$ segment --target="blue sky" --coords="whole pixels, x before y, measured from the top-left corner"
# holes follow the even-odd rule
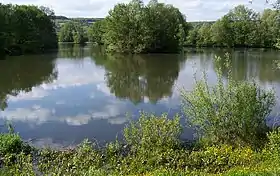
[[[240,4],[243,4],[258,11],[261,11],[265,8],[271,7],[265,3],[265,0],[253,0],[252,4],[249,3],[249,0],[159,0],[159,2],[163,2],[171,4],[180,9],[182,13],[186,15],[188,21],[213,20],[215,20],[227,13],[231,8]],[[70,17],[103,17],[107,15],[109,9],[111,9],[116,3],[123,2],[128,2],[129,0],[74,0],[0,0],[0,2],[5,3],[27,4],[42,5],[47,6],[55,10],[57,15],[64,15]],[[143,1],[147,3],[147,0]]]

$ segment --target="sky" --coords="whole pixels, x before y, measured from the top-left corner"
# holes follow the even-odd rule
[[[254,2],[249,4],[249,0],[159,0],[159,2],[163,2],[171,4],[180,9],[182,13],[186,15],[188,21],[194,21],[215,20],[219,18],[225,14],[231,9],[239,4],[243,4],[258,11],[261,11],[265,8],[271,7],[265,3],[265,0],[250,0]],[[56,15],[63,15],[69,17],[105,17],[109,10],[113,8],[115,4],[122,2],[127,2],[130,0],[0,0],[1,3],[26,4],[41,5],[46,6],[51,8],[55,11]],[[148,2],[148,0],[144,0],[144,2]]]

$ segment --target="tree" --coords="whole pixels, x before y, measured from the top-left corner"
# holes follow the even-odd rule
[[[222,46],[231,47],[234,45],[233,31],[232,27],[231,22],[228,17],[229,16],[224,16],[212,25],[211,30],[212,38],[214,45],[218,46]]]
[[[181,48],[185,40],[186,26],[185,19],[178,9],[170,5],[166,5],[162,3],[158,3],[157,1],[152,1],[147,5],[145,6],[142,1],[137,0],[133,0],[127,4],[119,4],[115,6],[113,10],[111,10],[105,20],[104,41],[107,51],[125,53],[159,52],[178,52]]]
[[[261,42],[263,46],[270,47],[274,47],[277,42],[277,40],[280,36],[280,30],[279,32],[280,24],[279,11],[277,10],[266,9],[262,14],[261,19],[260,28],[262,35]]]
[[[239,5],[230,11],[227,15],[229,19],[233,24],[232,25],[234,36],[234,42],[235,46],[253,46],[256,42],[253,41],[253,39],[258,38],[260,37],[254,32],[258,30],[258,28],[256,24],[257,21],[259,21],[259,14],[248,8],[243,5]]]
[[[85,43],[86,39],[85,41],[86,36],[83,28],[81,23],[77,22],[73,22],[71,21],[66,23],[62,26],[62,27],[59,33],[59,41],[62,42],[73,42],[78,44],[82,44]]]
[[[0,4],[0,22],[1,26],[0,33],[0,44],[5,51],[13,55],[16,49],[19,53],[26,52],[40,52],[47,49],[57,48],[57,38],[55,30],[55,27],[52,16],[55,14],[49,9],[48,10],[41,8],[41,9],[35,6],[19,5],[6,5]]]
[[[97,21],[95,22],[94,22],[88,30],[88,37],[90,42],[94,42],[100,45],[104,44],[103,43],[103,38],[102,40],[104,33],[104,21]]]
[[[197,44],[199,46],[210,46],[212,45],[211,30],[211,25],[207,23],[204,24],[200,27],[198,31]]]
[[[280,21],[279,10],[266,9],[262,14],[257,13],[253,10],[248,8],[243,5],[239,5],[233,9],[227,14],[213,24],[209,22],[207,23],[191,23],[193,26],[191,30],[190,30],[186,39],[186,45],[200,46],[235,47],[276,47],[277,42],[280,34],[279,27]]]
[[[191,45],[195,46],[197,45],[198,31],[198,29],[194,28],[190,30],[189,31],[186,39],[186,43],[185,44],[189,46],[193,46]]]
[[[72,31],[74,30],[74,26],[72,22],[68,22],[64,24],[60,30],[59,35],[59,41],[62,42],[73,42],[74,40],[73,32]]]

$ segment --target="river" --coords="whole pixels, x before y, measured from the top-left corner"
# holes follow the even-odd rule
[[[141,111],[158,114],[167,113],[171,117],[177,113],[181,114],[180,89],[192,90],[195,84],[194,76],[200,80],[202,70],[207,72],[209,84],[216,82],[216,74],[215,69],[224,62],[215,62],[214,56],[223,56],[226,51],[231,56],[232,70],[234,79],[244,81],[255,79],[262,87],[275,89],[276,95],[280,96],[280,71],[275,68],[274,60],[280,60],[280,51],[268,49],[196,49],[186,48],[184,54],[164,54],[128,55],[105,56],[102,48],[88,45],[83,47],[76,45],[60,45],[59,51],[46,54],[8,57],[0,61],[0,108],[0,124],[4,124],[7,120],[12,122],[16,131],[26,140],[31,140],[35,145],[66,146],[77,144],[86,138],[103,143],[110,141],[122,136],[122,130],[129,120],[134,120],[138,118]],[[192,139],[192,130],[185,129],[184,138]],[[276,115],[279,111],[279,102],[272,113]],[[6,130],[3,126],[2,132]]]

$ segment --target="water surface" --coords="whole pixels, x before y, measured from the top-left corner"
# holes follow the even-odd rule
[[[215,49],[186,49],[186,53],[173,55],[169,54],[129,55],[121,55],[107,56],[103,54],[102,48],[90,46],[81,47],[76,45],[62,45],[58,52],[41,55],[30,55],[15,57],[9,57],[4,60],[0,60],[0,105],[3,111],[0,111],[0,123],[4,124],[5,120],[10,120],[23,138],[27,140],[31,140],[38,145],[66,146],[78,143],[85,138],[99,141],[100,143],[114,140],[117,136],[121,136],[123,128],[129,119],[138,119],[140,111],[150,112],[158,114],[166,112],[171,116],[177,113],[181,113],[180,96],[180,88],[191,90],[194,85],[194,72],[199,80],[202,70],[206,70],[210,84],[216,81],[215,68],[224,64],[223,61],[215,62],[214,55],[223,57],[225,52],[229,52],[232,63],[234,79],[243,81],[254,79],[265,88],[274,88],[278,97],[280,93],[280,72],[275,69],[274,61],[280,59],[279,51],[259,49],[239,49],[233,50]],[[183,138],[192,139],[192,130],[186,129]],[[278,105],[274,110],[274,114],[280,111]]]

